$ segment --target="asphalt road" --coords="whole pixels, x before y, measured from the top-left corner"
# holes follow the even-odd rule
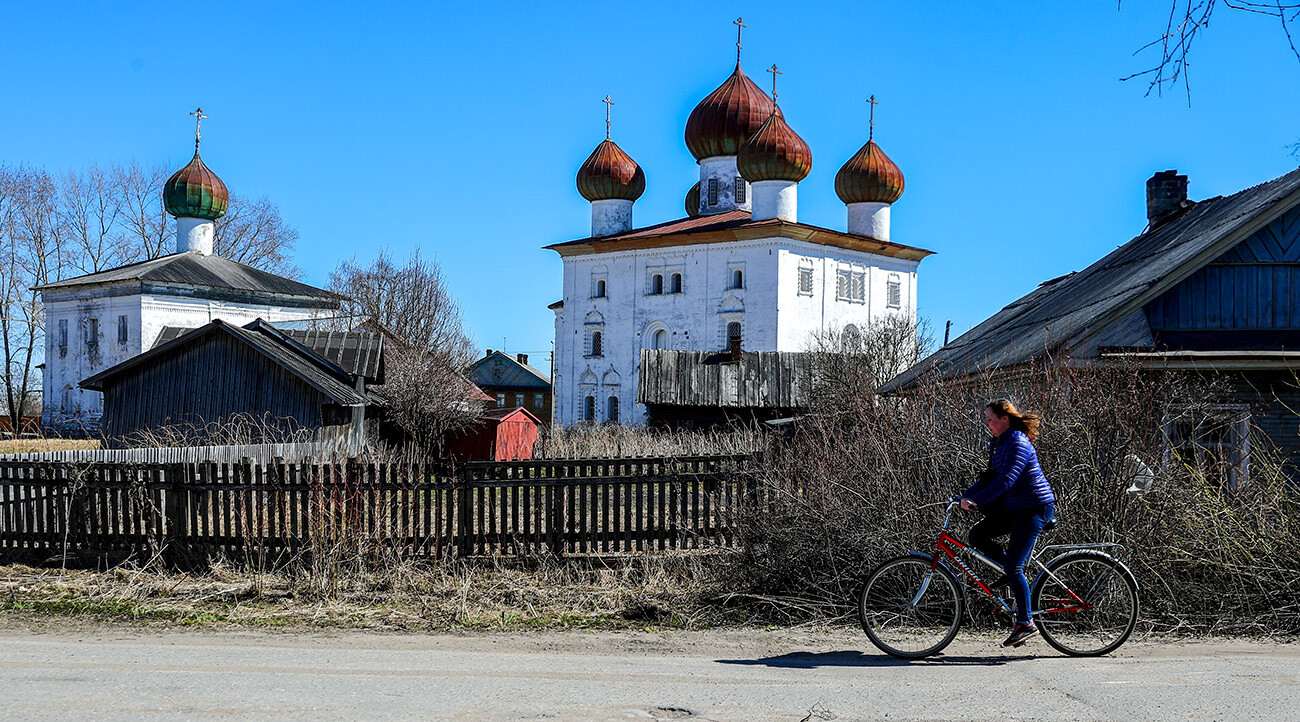
[[[993,638],[967,637],[934,661],[904,663],[877,655],[862,636],[845,630],[829,632],[565,633],[468,636],[300,635],[139,633],[109,630],[45,633],[0,630],[0,713],[4,718],[45,720],[230,719],[669,720],[1039,719],[1064,720],[1155,719],[1300,719],[1300,645],[1235,642],[1132,642],[1111,658],[1080,660],[1059,657],[1041,643],[1015,654],[1004,654]]]

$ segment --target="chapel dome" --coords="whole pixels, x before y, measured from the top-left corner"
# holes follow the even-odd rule
[[[576,181],[579,193],[588,201],[609,200],[621,200],[636,201],[645,191],[645,176],[638,164],[615,143],[607,138],[601,142],[579,168]]]
[[[744,179],[752,183],[760,181],[779,180],[798,182],[807,177],[812,168],[812,155],[808,144],[790,128],[782,116],[773,113],[740,148],[737,160],[737,168]]]
[[[756,132],[773,111],[780,115],[773,102],[756,84],[745,75],[738,62],[735,69],[728,79],[699,103],[690,114],[685,128],[685,143],[696,160],[719,156],[736,155],[745,141]]]
[[[688,217],[697,217],[700,213],[700,183],[697,181],[688,191],[686,195],[684,205]]]
[[[221,179],[204,164],[197,150],[189,163],[170,177],[163,187],[163,198],[166,211],[171,215],[178,218],[195,218],[214,220],[224,215],[228,208],[229,192]]]
[[[869,141],[840,168],[835,179],[835,191],[842,201],[847,204],[864,202],[893,203],[900,198],[904,190],[904,180],[902,172],[873,140]]]

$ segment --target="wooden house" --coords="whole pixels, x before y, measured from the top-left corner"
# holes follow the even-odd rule
[[[242,327],[217,320],[195,329],[166,329],[152,348],[81,382],[82,387],[104,393],[103,433],[108,446],[121,445],[142,434],[165,428],[181,430],[189,444],[212,439],[220,427],[237,422],[253,427],[246,430],[254,442],[309,437],[313,440],[343,440],[350,451],[360,451],[365,440],[367,419],[375,419],[381,401],[368,388],[383,381],[383,338],[370,332],[284,331],[259,320]]]
[[[478,420],[471,425],[452,434],[447,446],[449,455],[458,461],[481,460],[512,461],[531,459],[542,423],[540,419],[524,407],[492,407],[484,410]]]
[[[697,428],[739,421],[763,421],[791,416],[806,410],[811,404],[813,385],[813,363],[811,354],[791,352],[741,352],[737,346],[733,351],[717,353],[697,351],[642,350],[636,401],[646,406],[649,424],[676,428]]]
[[[553,400],[551,380],[549,376],[531,365],[527,354],[510,355],[498,350],[488,349],[485,356],[472,364],[469,371],[469,379],[490,397],[485,408],[527,408],[531,415],[541,420],[543,424],[549,425],[551,421]]]
[[[1147,181],[1148,227],[1144,232],[1085,269],[1049,280],[884,385],[881,393],[905,392],[926,377],[957,381],[984,372],[1004,373],[1028,366],[1050,350],[1058,357],[1085,364],[1120,358],[1153,370],[1178,369],[1214,375],[1228,391],[1194,419],[1173,408],[1166,409],[1166,432],[1171,446],[1216,450],[1232,459],[1233,475],[1243,475],[1248,467],[1252,428],[1294,459],[1300,456],[1300,391],[1296,373],[1300,368],[1300,174],[1299,170],[1232,195],[1195,202],[1187,199],[1187,178],[1172,171],[1160,172]]]

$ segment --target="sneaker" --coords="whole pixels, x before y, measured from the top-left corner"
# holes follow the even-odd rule
[[[1029,639],[1039,634],[1039,629],[1031,622],[1027,624],[1017,623],[1012,630],[1011,634],[1003,644],[1004,647],[1017,647],[1023,644]]]

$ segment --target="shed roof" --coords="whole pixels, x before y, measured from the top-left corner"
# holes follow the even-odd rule
[[[1300,169],[1227,197],[1216,197],[1197,203],[1183,214],[1137,236],[1083,270],[1049,280],[882,386],[882,394],[908,389],[923,375],[934,371],[944,378],[958,378],[989,369],[1009,367],[1033,361],[1052,348],[1072,349],[1096,335],[1179,282],[1300,202]]]
[[[263,326],[308,349],[315,354],[337,366],[340,370],[352,376],[361,376],[374,383],[383,383],[383,370],[384,336],[379,332],[354,330],[350,331],[282,328],[277,324],[261,322]],[[162,330],[154,344],[156,346],[169,342],[192,330],[190,327],[168,327]]]
[[[568,256],[636,249],[715,243],[776,237],[782,237],[863,252],[918,261],[933,253],[927,250],[806,224],[778,219],[752,220],[749,211],[734,210],[725,213],[688,217],[607,236],[585,238],[546,246],[563,256]]]
[[[334,403],[346,406],[364,405],[368,400],[353,389],[349,377],[332,363],[299,345],[288,343],[269,326],[257,320],[244,328],[220,320],[214,320],[208,324],[183,334],[105,370],[81,382],[80,387],[101,392],[106,383],[120,376],[152,363],[158,357],[171,353],[183,353],[185,347],[213,333],[224,333],[247,345],[319,391]]]
[[[231,290],[251,293],[312,298],[337,303],[343,296],[215,255],[186,252],[143,261],[99,272],[46,284],[36,288],[41,291],[132,281]]]

